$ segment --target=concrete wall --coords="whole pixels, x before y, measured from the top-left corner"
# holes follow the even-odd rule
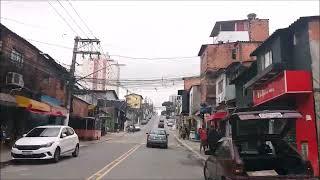
[[[189,111],[189,115],[193,115],[194,114],[199,110],[200,110],[201,95],[200,94],[200,87],[199,85],[197,86],[192,86],[190,92],[190,94],[189,98],[190,102],[189,107],[190,105]]]

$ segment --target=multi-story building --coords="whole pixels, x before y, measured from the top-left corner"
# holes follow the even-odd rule
[[[258,107],[285,107],[292,108],[301,113],[302,117],[296,120],[295,133],[292,135],[293,143],[302,154],[306,158],[310,160],[314,170],[315,175],[319,175],[319,160],[318,147],[319,133],[317,138],[316,118],[319,117],[319,110],[317,113],[317,105],[319,109],[319,99],[316,98],[319,93],[319,32],[320,16],[312,16],[310,17],[302,17],[292,24],[287,28],[277,30],[250,55],[257,57],[257,75],[244,85],[244,89],[252,89],[253,102],[253,106]]]
[[[259,46],[259,44],[267,38],[269,33],[269,23],[268,19],[258,19],[255,14],[249,14],[247,19],[241,20],[221,21],[217,21],[210,35],[214,40],[214,44],[208,44],[202,45],[198,54],[201,58],[200,76],[201,102],[209,105],[216,106],[216,73],[219,69],[223,69],[228,67],[231,63],[236,62],[240,62],[253,61],[256,59],[250,56],[250,54],[253,50]]]
[[[5,99],[13,101],[13,106],[8,107],[3,102],[0,107],[8,109],[5,111],[0,110],[1,115],[0,116],[7,127],[7,132],[14,136],[20,135],[36,125],[47,124],[49,123],[54,124],[65,124],[64,120],[67,115],[67,110],[63,107],[65,104],[66,86],[69,76],[68,71],[60,65],[50,56],[41,51],[29,42],[0,23],[0,42],[1,46],[0,69],[0,92]],[[44,115],[42,116],[34,116],[36,113]]]

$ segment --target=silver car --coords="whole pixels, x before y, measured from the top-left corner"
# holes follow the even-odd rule
[[[168,135],[164,129],[153,129],[147,133],[147,142],[146,146],[148,147],[159,146],[164,148],[168,148],[168,139],[169,133]]]

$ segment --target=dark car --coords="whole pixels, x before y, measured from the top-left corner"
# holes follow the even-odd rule
[[[160,119],[159,122],[164,123],[164,119]]]
[[[164,148],[168,148],[168,139],[169,133],[168,135],[164,129],[153,129],[147,133],[147,142],[146,146],[148,147],[159,146]]]
[[[159,128],[164,128],[164,122],[159,122],[158,127]]]
[[[226,126],[229,131],[225,133],[231,136],[221,138],[218,142],[215,149],[207,151],[204,153],[211,156],[206,160],[204,167],[204,175],[206,180],[213,179],[221,179],[225,178],[236,179],[247,179],[250,175],[250,179],[262,179],[271,178],[265,176],[272,176],[273,179],[289,179],[289,177],[294,177],[294,179],[312,179],[313,170],[310,162],[306,160],[299,154],[297,150],[290,145],[284,139],[291,127],[295,125],[295,118],[301,117],[300,113],[292,111],[272,112],[268,113],[264,112],[242,112],[233,114],[226,122]]]

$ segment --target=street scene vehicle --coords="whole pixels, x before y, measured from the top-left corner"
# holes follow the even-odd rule
[[[45,180],[49,179],[70,180],[221,180],[308,180],[320,178],[320,0],[268,1],[225,1],[221,0],[143,1],[47,0],[43,1],[27,0],[0,0],[0,176],[0,180]]]
[[[141,125],[146,125],[148,122],[148,120],[142,120],[141,123]]]
[[[164,128],[164,123],[163,122],[159,122],[158,127],[159,128]]]
[[[173,122],[169,122],[168,121],[167,126],[171,127],[175,124]]]
[[[140,131],[141,129],[139,125],[137,124],[135,125],[134,126],[134,131]]]
[[[71,127],[67,126],[40,126],[33,129],[26,134],[21,138],[16,141],[12,148],[11,153],[13,160],[32,159],[51,159],[55,162],[58,162],[61,156],[67,155],[71,155],[75,157],[79,156],[79,140],[77,135]]]
[[[215,149],[206,151],[209,156],[205,163],[204,170],[204,175],[205,179],[215,179],[223,177],[235,178],[242,176],[253,177],[258,176],[261,178],[270,176],[275,177],[288,178],[293,176],[296,178],[307,179],[313,176],[313,170],[310,161],[304,159],[301,155],[292,145],[288,144],[284,139],[295,125],[295,119],[301,117],[300,113],[290,110],[277,110],[271,111],[266,110],[262,111],[240,111],[233,114],[224,121],[225,128],[221,125],[221,131],[225,130],[226,137],[221,138],[215,146]]]
[[[165,130],[161,129],[151,129],[147,134],[147,142],[146,146],[149,147],[157,146],[165,148],[168,148],[168,137],[169,135]]]

